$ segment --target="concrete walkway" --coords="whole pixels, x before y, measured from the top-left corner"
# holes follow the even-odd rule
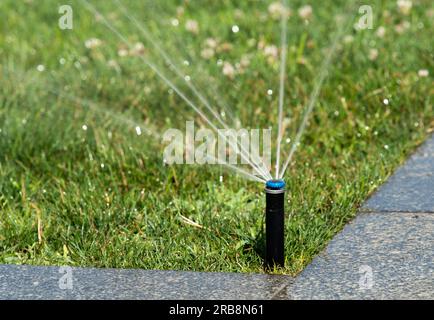
[[[242,274],[110,269],[77,268],[62,270],[57,267],[40,267],[5,265],[0,266],[0,299],[434,299],[434,137],[431,137],[365,204],[356,218],[344,228],[297,278],[255,274]]]
[[[0,265],[0,299],[155,299],[256,299],[263,299],[284,298],[280,289],[291,283],[292,279],[285,276],[274,276],[262,274],[220,273],[190,272],[122,269],[71,268],[71,270],[62,270],[58,267],[16,266],[9,265]],[[70,275],[72,280],[72,288],[68,286],[68,279]]]
[[[294,283],[285,288],[287,298],[316,299],[434,299],[434,136],[431,136],[416,152],[364,205],[355,220],[350,223],[330,242],[325,251],[321,254],[296,278]]]

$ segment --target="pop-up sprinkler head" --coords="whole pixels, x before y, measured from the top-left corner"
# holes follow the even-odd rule
[[[276,266],[280,267],[284,267],[284,209],[285,181],[278,179],[280,180],[270,180],[266,182],[265,190],[266,194],[266,248],[265,267],[267,270],[272,269]]]

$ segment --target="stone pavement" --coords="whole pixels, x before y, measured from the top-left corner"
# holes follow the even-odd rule
[[[371,197],[363,205],[358,216],[351,222],[330,242],[325,250],[295,279],[294,283],[285,288],[287,298],[296,299],[434,299],[434,136],[431,136],[383,186]]]
[[[434,140],[433,136],[371,197],[365,203],[357,217],[344,228],[297,278],[259,274],[242,274],[114,269],[72,268],[73,289],[60,289],[59,281],[65,274],[60,272],[59,267],[44,267],[0,265],[0,299],[434,299]]]
[[[394,175],[382,186],[378,192],[368,199],[362,208],[363,211],[384,212],[411,212],[434,213],[434,136],[432,136],[408,159],[405,165],[397,169]]]
[[[65,279],[67,272],[56,267],[0,265],[0,299],[132,299],[240,299],[262,299],[285,298],[279,295],[279,290],[293,280],[286,276],[275,276],[263,274],[217,273],[170,271],[122,269],[72,268],[72,289],[67,288]]]

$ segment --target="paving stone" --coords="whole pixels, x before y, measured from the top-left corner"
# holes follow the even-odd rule
[[[382,212],[388,211],[403,212],[434,212],[434,136],[430,137],[405,164],[397,170],[379,190],[371,197],[367,201],[361,209],[365,211]]]
[[[289,299],[434,299],[434,215],[430,214],[390,213],[367,213],[360,215],[332,240],[324,252],[315,259],[296,279],[293,285],[285,289],[285,293]]]
[[[275,276],[260,274],[219,273],[191,272],[120,269],[72,268],[72,289],[60,289],[59,282],[63,275],[59,267],[0,265],[0,299],[199,299],[274,299],[283,298],[282,289],[292,282],[292,278],[287,276]]]

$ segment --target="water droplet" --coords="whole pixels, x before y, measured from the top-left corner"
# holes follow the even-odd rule
[[[136,126],[135,129],[137,135],[140,136],[142,133],[141,128],[138,126]]]
[[[389,101],[386,97],[383,101],[384,106],[385,105],[388,105],[389,103]]]
[[[239,31],[239,27],[237,25],[233,25],[232,28],[232,32],[234,33],[238,33]]]
[[[85,131],[87,131],[88,128],[87,125],[82,125],[82,129]]]
[[[172,26],[176,26],[175,27],[179,25],[179,20],[177,19],[172,19],[171,22]]]
[[[269,89],[267,91],[267,95],[271,96],[273,94],[273,90]]]
[[[38,70],[36,71],[43,72],[45,70],[45,66],[41,64],[42,65],[38,65],[36,69]]]

